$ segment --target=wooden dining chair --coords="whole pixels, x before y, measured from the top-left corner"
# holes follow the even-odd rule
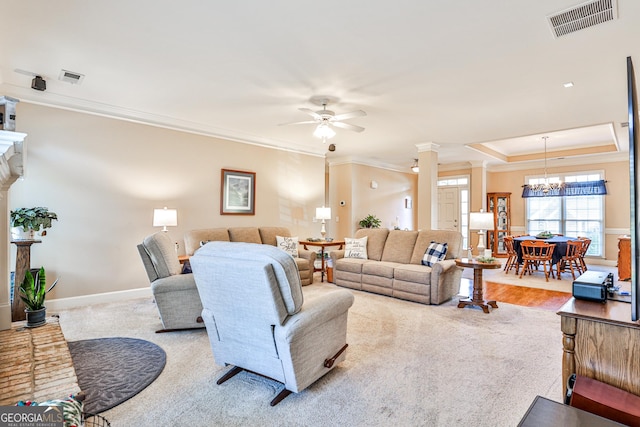
[[[581,252],[579,258],[579,262],[581,266],[582,270],[582,272],[586,272],[587,270],[588,269],[584,259],[591,243],[592,241],[590,238],[586,237],[580,237],[579,235],[578,240],[582,243]]]
[[[504,236],[504,242],[507,252],[508,257],[505,263],[503,270],[508,274],[509,270],[516,268],[515,269],[515,274],[517,275],[519,271],[518,255],[514,247],[513,240],[513,236]]]
[[[567,249],[561,260],[556,264],[557,272],[557,279],[561,280],[561,273],[570,271],[574,281],[576,278],[576,272],[582,275],[583,271],[582,265],[580,260],[583,246],[584,246],[583,242],[579,240],[572,241],[567,241]]]
[[[520,274],[521,279],[527,272],[532,275],[534,266],[542,265],[543,267],[546,281],[548,282],[550,275],[555,278],[553,267],[552,255],[555,248],[555,244],[551,244],[540,240],[532,240],[530,241],[523,241],[521,244],[523,264]]]

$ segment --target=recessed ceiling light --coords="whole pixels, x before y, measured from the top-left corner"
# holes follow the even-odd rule
[[[573,82],[567,82],[562,85],[566,88],[569,88],[574,86]]]

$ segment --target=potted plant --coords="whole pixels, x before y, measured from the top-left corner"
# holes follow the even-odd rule
[[[380,228],[381,222],[382,222],[380,219],[373,215],[370,214],[358,222],[361,228]]]
[[[58,279],[46,290],[46,277],[44,267],[41,267],[34,276],[29,269],[26,271],[24,279],[19,289],[20,298],[24,303],[26,307],[25,309],[28,327],[36,327],[46,324],[46,307],[44,306],[46,294],[56,286]]]
[[[10,218],[12,228],[12,238],[16,240],[33,239],[37,231],[43,230],[41,235],[46,235],[46,229],[52,227],[52,221],[58,219],[56,213],[49,211],[47,207],[34,207],[32,208],[21,208],[11,211]]]

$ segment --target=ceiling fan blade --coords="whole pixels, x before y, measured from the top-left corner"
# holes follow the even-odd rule
[[[314,111],[310,109],[306,108],[299,108],[299,110],[308,114],[312,117],[317,120],[322,120],[322,116],[321,116]]]
[[[366,116],[366,112],[365,112],[361,110],[358,110],[347,113],[339,114],[334,116],[332,120],[337,120],[339,121],[348,119],[358,117]]]
[[[308,121],[302,121],[283,123],[279,124],[278,126],[292,125],[303,124],[314,124],[318,122],[315,120],[310,120]]]
[[[332,121],[331,124],[333,126],[349,130],[357,132],[361,132],[365,130],[365,128],[363,127],[358,126],[346,123]]]

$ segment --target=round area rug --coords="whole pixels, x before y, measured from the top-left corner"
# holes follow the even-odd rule
[[[138,339],[117,337],[75,341],[68,343],[80,389],[85,392],[84,411],[93,414],[101,413],[133,397],[154,381],[160,374],[164,368],[166,361],[166,355],[163,349],[151,342]]]

